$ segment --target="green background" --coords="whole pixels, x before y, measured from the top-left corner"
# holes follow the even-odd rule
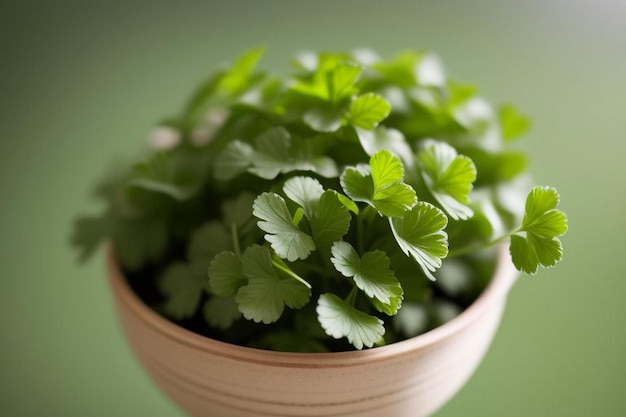
[[[117,324],[100,257],[85,266],[77,266],[67,243],[71,220],[78,214],[99,208],[87,195],[91,186],[118,157],[140,152],[152,125],[162,117],[177,112],[194,86],[216,67],[248,48],[262,43],[270,48],[263,66],[284,73],[288,59],[300,49],[343,49],[368,46],[389,57],[406,48],[429,48],[439,53],[455,79],[477,83],[488,100],[515,103],[534,119],[534,128],[523,144],[530,154],[536,183],[556,185],[562,196],[562,207],[570,216],[570,231],[564,239],[566,258],[558,268],[520,279],[511,294],[501,328],[488,355],[471,381],[437,416],[626,416],[626,357],[624,256],[626,171],[623,162],[626,150],[626,3],[619,1],[384,1],[227,1],[215,2],[0,2],[0,405],[1,416],[180,416],[181,412],[152,385],[130,353]]]

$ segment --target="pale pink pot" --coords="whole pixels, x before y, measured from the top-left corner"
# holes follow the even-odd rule
[[[417,417],[430,415],[447,402],[467,381],[483,357],[498,326],[509,290],[517,277],[517,273],[503,250],[493,280],[478,300],[459,316],[435,330],[399,343],[362,351],[308,354],[273,352],[232,345],[207,338],[186,330],[162,318],[142,302],[129,287],[109,250],[107,262],[108,273],[121,323],[132,348],[154,381],[167,395],[192,416],[221,417],[297,416],[392,417]]]

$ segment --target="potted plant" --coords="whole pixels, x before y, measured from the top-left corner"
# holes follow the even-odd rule
[[[201,85],[180,116],[161,121],[151,138],[154,148],[145,159],[113,175],[97,188],[107,204],[101,215],[78,218],[72,239],[85,259],[107,240],[107,266],[119,314],[130,344],[157,384],[187,411],[196,416],[332,416],[418,416],[431,414],[461,387],[481,359],[497,326],[507,294],[518,270],[533,275],[540,266],[552,267],[563,258],[560,238],[567,230],[567,218],[557,207],[560,197],[553,187],[528,187],[525,154],[514,148],[514,141],[527,131],[530,122],[510,105],[495,109],[471,86],[450,81],[435,54],[411,51],[385,61],[369,50],[346,53],[302,53],[295,58],[295,75],[275,76],[256,70],[263,49],[254,49]]]

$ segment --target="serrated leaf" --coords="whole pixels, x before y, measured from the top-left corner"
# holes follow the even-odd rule
[[[372,93],[367,93],[360,96],[352,102],[346,117],[354,127],[369,130],[376,128],[380,122],[388,116],[391,110],[391,105],[382,96]]]
[[[446,212],[454,219],[466,220],[473,215],[472,209],[468,207],[470,193],[477,174],[476,168],[470,158],[458,154],[453,147],[444,142],[430,141],[418,155],[422,170],[422,176],[427,187]]]
[[[315,245],[312,238],[293,224],[292,217],[283,198],[275,193],[263,193],[257,197],[253,205],[253,214],[260,220],[258,223],[259,228],[266,232],[265,238],[271,245],[274,250],[279,256],[292,262],[298,259],[306,259],[313,250],[315,250]]]
[[[215,328],[223,329],[227,329],[231,327],[235,321],[242,317],[242,315],[233,296],[227,297],[222,297],[214,296],[204,303],[202,310],[203,316],[208,325]]]
[[[343,241],[339,241],[334,243],[331,250],[332,255],[331,261],[337,270],[346,277],[353,279],[358,288],[365,292],[369,298],[374,298],[384,305],[383,311],[395,314],[401,303],[403,292],[401,285],[393,272],[390,268],[390,260],[383,251],[378,250],[366,252],[361,259],[353,247],[348,243]]]
[[[447,225],[447,218],[443,212],[428,202],[418,202],[413,209],[400,218],[393,218],[389,220],[393,234],[399,246],[407,256],[411,256],[416,260],[427,277],[432,280],[436,280],[432,273],[441,266],[441,259],[447,256],[448,250],[447,234],[444,230]]]
[[[312,218],[322,195],[324,191],[323,186],[316,179],[309,177],[293,177],[286,181],[283,187],[283,191],[288,198],[303,208],[304,212],[309,219]]]
[[[560,199],[557,191],[551,187],[538,187],[533,188],[527,197],[525,213],[520,230],[521,234],[511,236],[510,252],[514,264],[518,270],[528,274],[535,274],[539,266],[552,267],[562,260],[563,251],[561,242],[558,238],[567,232],[567,218],[565,214],[556,208]]]
[[[259,245],[251,245],[244,253],[242,259],[243,273],[248,279],[248,283],[240,288],[235,297],[241,311],[246,319],[267,324],[277,321],[283,313],[285,306],[296,309],[305,305],[309,300],[311,292],[309,288],[299,281],[289,276],[281,277],[273,267],[269,250]]]
[[[314,215],[311,220],[311,229],[313,239],[317,248],[321,248],[328,249],[336,241],[341,239],[347,233],[350,226],[351,217],[347,209],[339,200],[337,194],[334,190],[326,190],[319,199]]]
[[[326,293],[319,296],[317,308],[318,319],[325,332],[336,339],[346,337],[355,348],[360,350],[364,347],[371,347],[381,339],[385,332],[383,321],[376,317],[367,314],[357,309],[335,295],[330,293]]]
[[[242,261],[238,258],[236,254],[230,251],[223,251],[215,256],[212,260],[208,269],[208,285],[213,293],[221,297],[234,296],[240,288],[247,283],[247,279],[244,275]]]
[[[371,205],[384,215],[394,217],[401,216],[414,205],[417,199],[414,189],[403,182],[404,169],[400,159],[388,151],[382,150],[373,155],[370,159],[369,167],[358,166],[346,168],[340,179],[343,190],[354,200],[366,202]]]
[[[159,289],[165,295],[166,299],[164,306],[166,314],[173,318],[178,320],[191,317],[197,311],[203,292],[207,290],[208,282],[204,265],[196,264],[174,263],[165,270],[159,282]]]

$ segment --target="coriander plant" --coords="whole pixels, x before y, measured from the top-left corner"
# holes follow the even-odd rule
[[[101,215],[78,218],[72,240],[86,259],[104,239],[110,241],[116,258],[136,292],[159,313],[199,333],[230,342],[277,350],[321,351],[371,347],[417,335],[451,318],[472,302],[488,282],[495,265],[495,249],[508,242],[513,263],[522,273],[535,274],[540,266],[552,267],[563,258],[560,237],[567,231],[567,216],[556,208],[560,198],[554,187],[526,187],[526,155],[512,146],[527,130],[530,122],[510,105],[493,108],[472,86],[448,80],[437,56],[424,52],[407,52],[387,61],[367,50],[348,53],[304,53],[296,57],[294,75],[277,77],[256,69],[263,51],[255,48],[202,84],[180,115],[161,122],[152,139],[156,148],[144,160],[112,176],[97,188],[107,205]]]

